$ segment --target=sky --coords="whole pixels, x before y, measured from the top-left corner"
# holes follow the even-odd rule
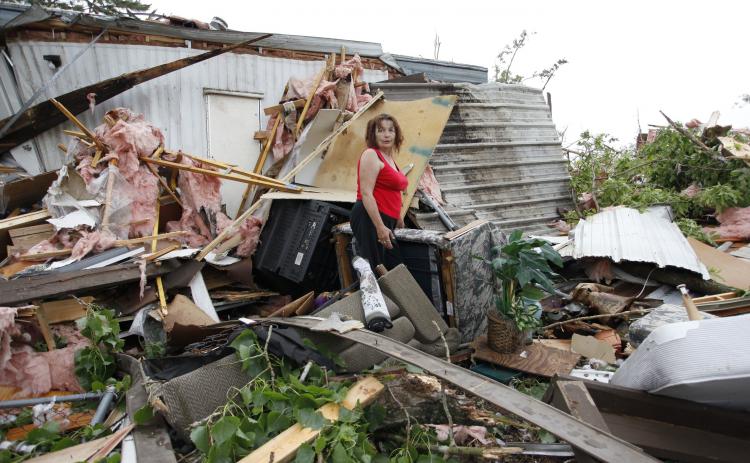
[[[437,34],[441,43],[438,59],[488,67],[493,80],[497,54],[525,29],[531,34],[525,47],[517,55],[511,71],[527,76],[550,65],[560,58],[569,60],[545,88],[552,94],[553,119],[566,144],[574,143],[581,132],[607,133],[618,138],[621,146],[633,143],[640,127],[645,132],[649,124],[665,125],[660,109],[674,120],[686,121],[696,118],[705,122],[713,111],[720,110],[719,124],[750,127],[750,105],[740,106],[740,96],[750,93],[750,72],[747,27],[750,16],[750,3],[718,0],[709,3],[694,1],[563,1],[519,0],[514,2],[467,0],[455,1],[435,0],[427,1],[385,0],[362,2],[315,2],[292,0],[276,2],[181,0],[150,0],[157,12],[208,21],[215,16],[221,17],[235,30],[303,35],[376,42],[388,53],[434,58],[434,42]],[[527,85],[541,87],[540,80],[525,81]]]

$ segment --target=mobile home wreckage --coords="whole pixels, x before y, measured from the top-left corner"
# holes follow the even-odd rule
[[[747,389],[750,366],[746,338],[750,265],[736,246],[732,254],[683,236],[668,205],[641,210],[625,207],[596,210],[565,236],[549,225],[578,206],[547,96],[536,88],[487,82],[487,68],[385,53],[378,43],[243,32],[176,17],[110,17],[0,3],[4,42],[0,68],[0,404],[2,461],[237,461],[248,462],[509,460],[514,461],[743,461],[750,447]],[[402,211],[407,227],[395,231],[404,264],[374,269],[354,252],[349,215],[356,196],[358,155],[364,150],[366,122],[382,112],[395,116],[404,128],[404,143],[395,159],[408,178]],[[721,159],[742,159],[742,139],[735,139],[729,151],[696,140]],[[372,312],[387,320],[387,329],[370,324]]]

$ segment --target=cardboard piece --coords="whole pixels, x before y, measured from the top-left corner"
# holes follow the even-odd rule
[[[356,191],[357,166],[359,157],[366,148],[365,134],[368,121],[381,113],[388,113],[398,121],[404,136],[404,142],[399,153],[395,157],[397,165],[402,168],[413,163],[414,167],[407,175],[410,184],[403,198],[401,217],[405,215],[423,172],[440,138],[457,98],[456,96],[449,95],[410,101],[378,101],[371,107],[344,132],[334,140],[318,169],[312,185],[323,188],[336,188]]]
[[[688,241],[698,257],[707,268],[718,271],[717,273],[711,272],[712,279],[717,282],[725,285],[744,290],[750,289],[750,262],[734,257],[711,246],[701,242],[693,238],[687,237]]]
[[[597,339],[592,336],[585,336],[574,334],[572,338],[571,351],[589,358],[594,358],[602,360],[612,364],[616,362],[614,349],[609,342]]]
[[[189,325],[196,326],[209,326],[216,322],[199,307],[191,301],[188,297],[178,294],[168,306],[168,311],[167,315],[164,319],[164,325],[165,331],[170,332],[176,323],[185,326]]]
[[[492,364],[540,376],[551,377],[555,375],[568,375],[580,359],[580,355],[554,347],[548,346],[536,341],[514,353],[508,354],[501,354],[491,350],[487,344],[486,335],[482,335],[471,344],[475,351],[473,357]]]

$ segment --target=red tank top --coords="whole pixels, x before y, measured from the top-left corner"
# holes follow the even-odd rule
[[[378,209],[382,213],[392,218],[399,219],[402,206],[402,191],[406,190],[408,186],[408,178],[398,170],[393,168],[385,159],[381,152],[376,149],[374,149],[384,166],[379,172],[374,186],[373,193]],[[360,188],[359,167],[361,159],[361,155],[357,167],[357,201],[362,199]]]

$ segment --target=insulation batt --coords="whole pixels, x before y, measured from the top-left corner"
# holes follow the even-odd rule
[[[442,194],[439,183],[434,174],[432,167],[428,163],[419,181],[418,189],[427,194],[440,205],[446,205],[445,201],[443,201]]]
[[[84,337],[73,327],[62,325],[51,326],[51,331],[55,334],[66,339],[68,343],[67,347],[47,352],[37,352],[29,345],[22,342],[23,338],[20,326],[14,322],[17,308],[0,307],[0,384],[20,388],[17,396],[22,397],[47,393],[52,390],[59,390],[77,392],[83,392],[74,372],[74,358],[77,351],[89,345],[89,341]]]
[[[178,176],[178,186],[183,206],[182,216],[179,221],[167,222],[167,231],[188,231],[188,235],[181,238],[189,247],[199,247],[208,244],[214,236],[208,226],[204,221],[201,213],[202,209],[208,217],[214,219],[216,227],[215,233],[219,234],[234,221],[222,212],[220,191],[221,180],[217,177],[181,170]],[[242,257],[248,257],[254,253],[260,236],[261,220],[255,217],[250,217],[239,226],[239,231],[242,241],[237,249],[236,254]],[[190,165],[209,170],[217,170],[211,166],[181,155],[179,162],[186,165]]]
[[[750,239],[750,207],[743,208],[729,208],[715,217],[721,225],[718,227],[707,227],[703,230],[710,234],[716,234],[718,238],[723,239],[737,241],[742,241]]]
[[[340,108],[335,94],[336,85],[339,80],[348,78],[355,70],[358,76],[364,75],[364,68],[360,57],[356,53],[352,58],[334,68],[334,74],[335,80],[329,81],[322,79],[315,92],[305,117],[306,122],[312,120],[321,108],[341,109],[355,113],[372,99],[371,95],[363,93],[370,89],[367,85],[359,87],[354,87],[354,79],[349,80],[350,84],[349,97],[345,108]],[[306,79],[291,78],[288,83],[288,89],[281,101],[291,101],[299,99],[306,99],[312,89],[317,74]],[[284,158],[291,152],[294,145],[294,138],[291,132],[280,125],[275,138],[272,150],[275,163]],[[268,122],[267,130],[272,130],[275,117]]]

